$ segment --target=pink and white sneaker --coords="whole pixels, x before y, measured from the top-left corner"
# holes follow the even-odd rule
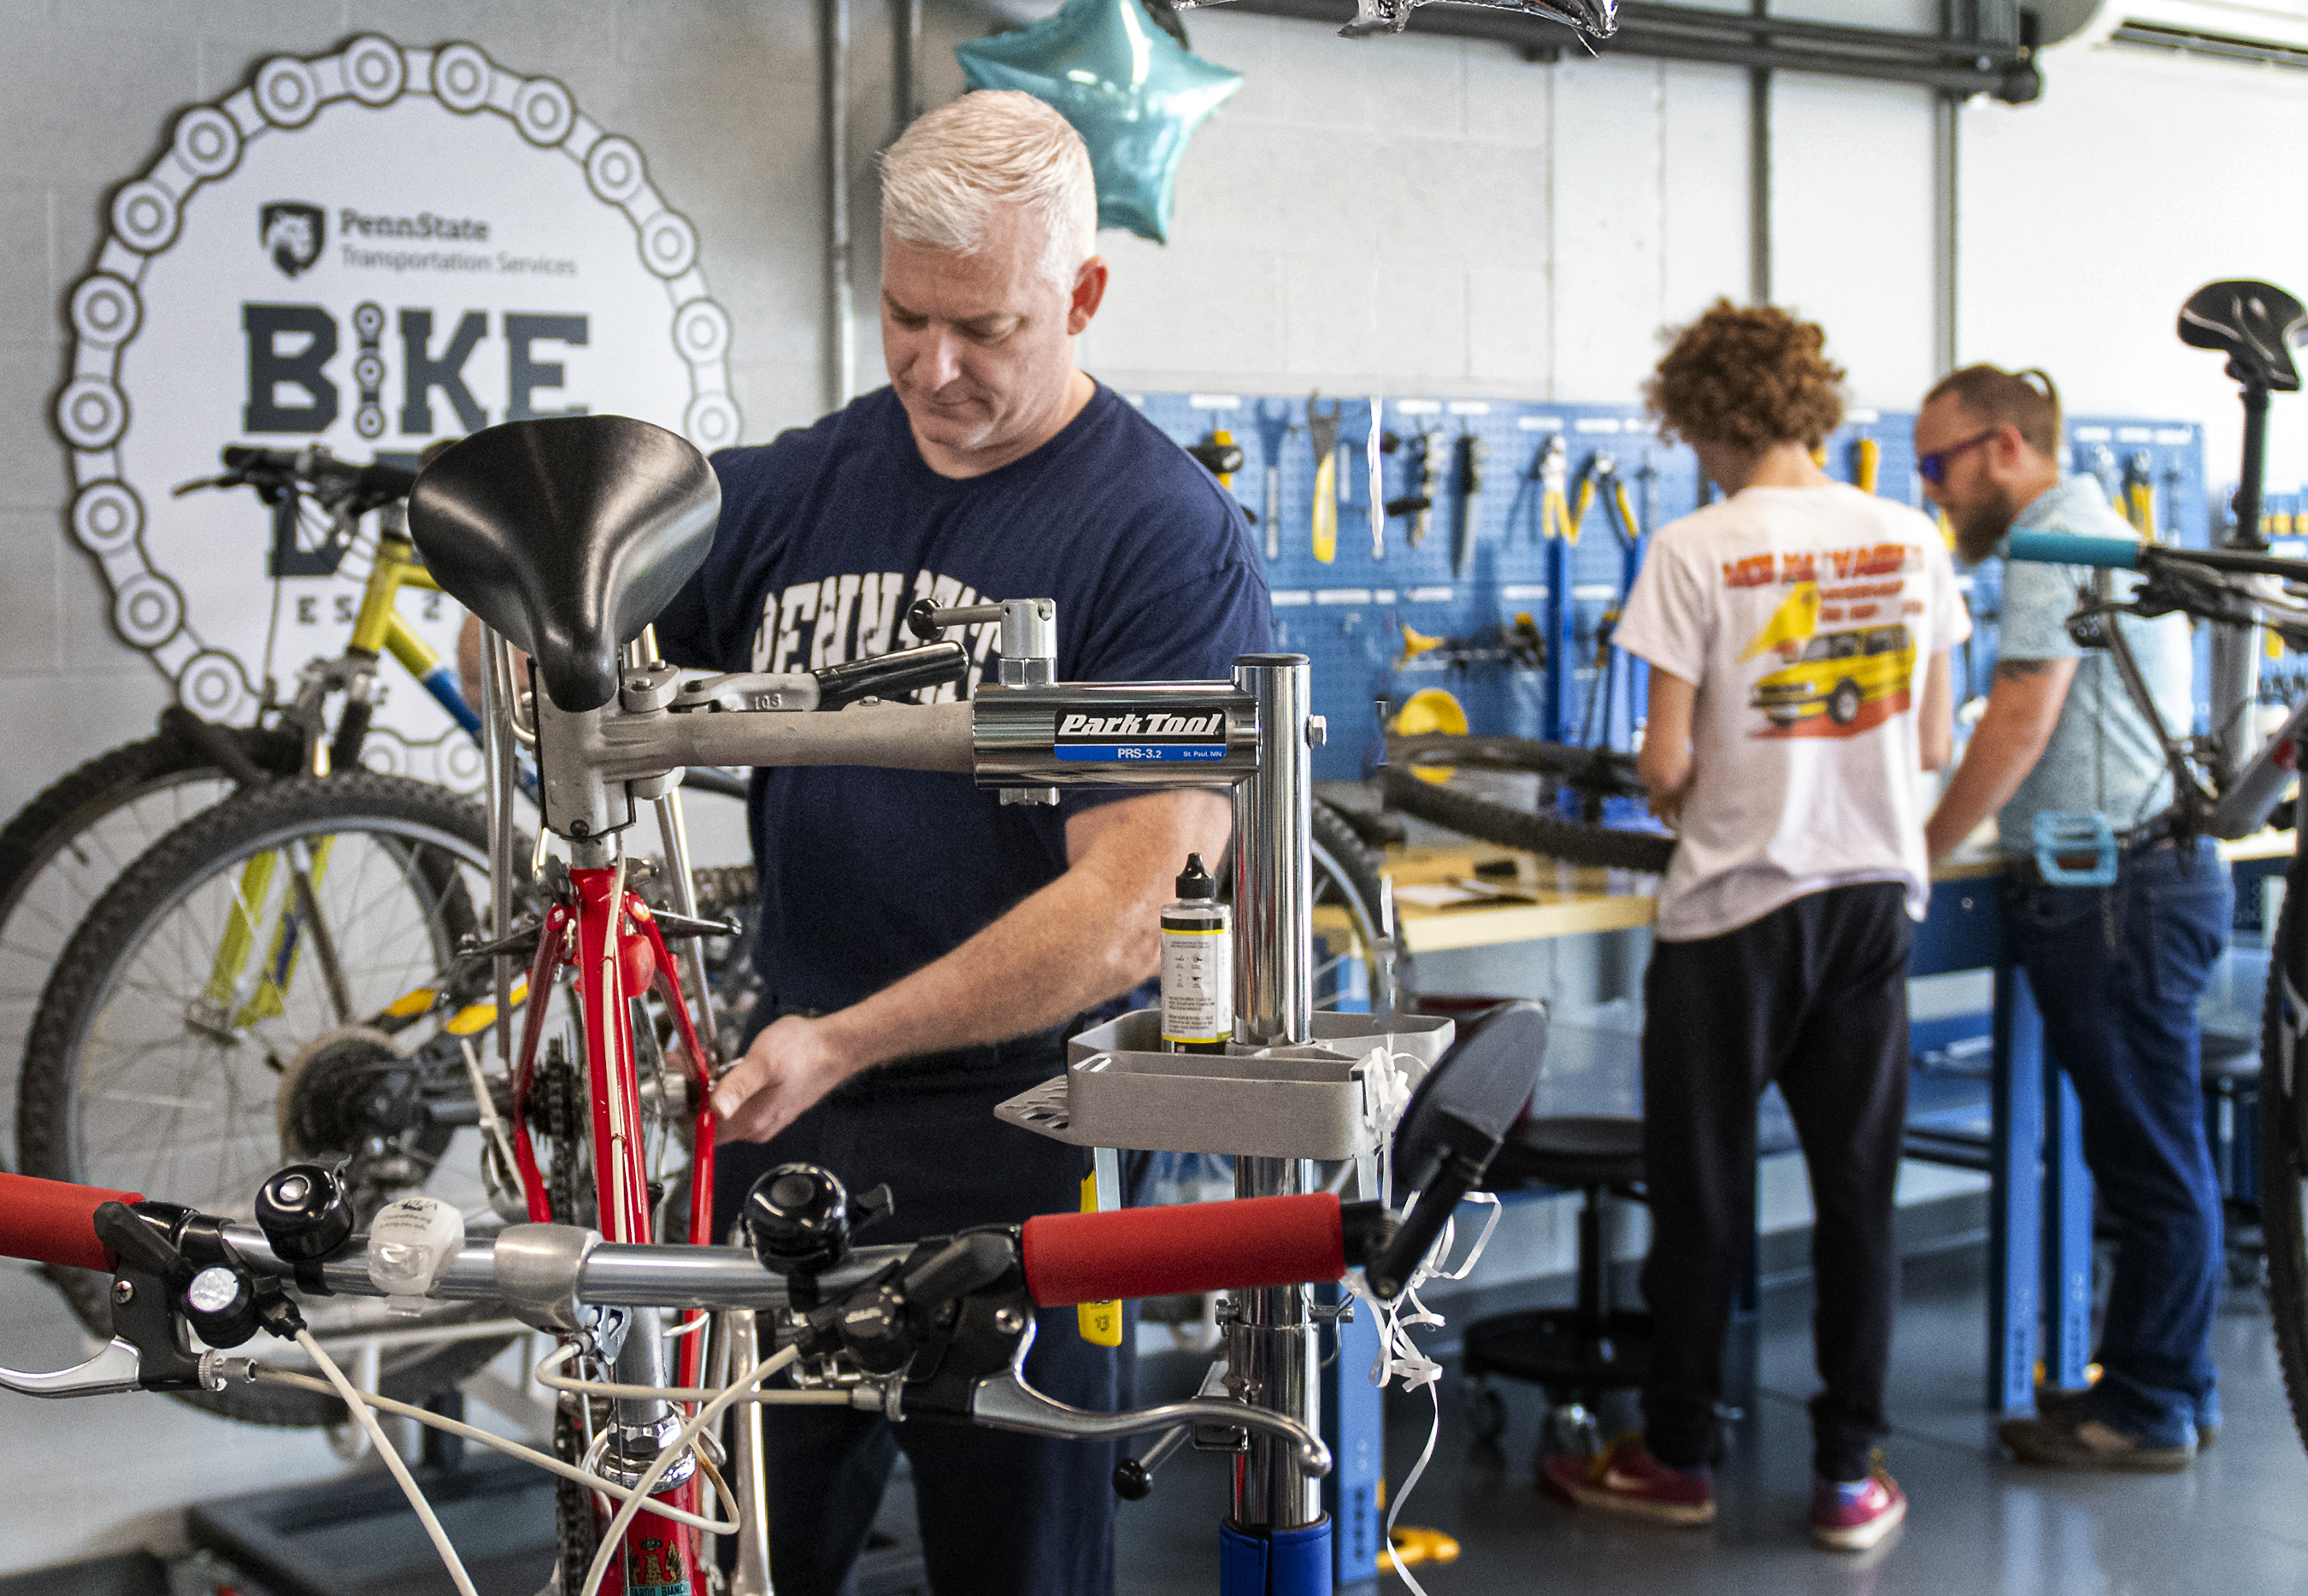
[[[1855,1482],[1836,1482],[1815,1478],[1811,1515],[1813,1542],[1824,1549],[1841,1551],[1862,1551],[1880,1544],[1905,1518],[1908,1505],[1903,1491],[1878,1461],[1867,1479]]]
[[[1540,1480],[1541,1489],[1575,1505],[1623,1513],[1680,1525],[1695,1526],[1711,1523],[1717,1514],[1709,1469],[1681,1470],[1661,1463],[1651,1456],[1640,1435],[1627,1435],[1594,1457],[1559,1454],[1546,1459]]]

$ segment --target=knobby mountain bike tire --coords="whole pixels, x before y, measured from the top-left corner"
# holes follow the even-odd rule
[[[1335,1005],[1337,993],[1352,985],[1342,978],[1345,962],[1362,963],[1370,1013],[1393,1013],[1399,995],[1409,984],[1408,955],[1396,936],[1387,912],[1379,862],[1351,826],[1329,807],[1318,801],[1312,804],[1310,899],[1320,919],[1326,909],[1344,911],[1349,937],[1341,951],[1332,951],[1331,940],[1318,928],[1313,983]]]
[[[1550,777],[1589,798],[1638,797],[1644,793],[1634,755],[1606,747],[1593,747],[1506,736],[1435,733],[1389,738],[1386,746],[1389,766],[1458,767],[1536,773]]]
[[[2286,869],[2286,891],[2270,950],[2263,1008],[2262,1063],[2258,1098],[2260,1208],[2268,1268],[2268,1292],[2283,1383],[2296,1431],[2308,1445],[2308,1084],[2301,1076],[2308,1067],[2308,947],[2302,944],[2308,911],[2308,867],[2296,851]]]
[[[0,1009],[10,1016],[0,1023],[0,1065],[13,1072],[25,1037],[14,1015],[29,1016],[65,945],[102,891],[154,841],[232,789],[234,779],[197,739],[167,729],[94,757],[58,778],[0,827]],[[302,750],[295,736],[267,730],[219,728],[256,767],[278,774],[293,773]],[[0,1134],[0,1169],[11,1168],[14,1136]],[[0,1100],[13,1106],[14,1083],[0,1085]]]
[[[1474,796],[1421,780],[1408,768],[1390,764],[1383,774],[1383,793],[1388,805],[1408,815],[1463,835],[1581,866],[1622,868],[1654,874],[1666,872],[1675,845],[1673,837],[1555,818]]]
[[[312,1123],[361,1123],[332,1096],[364,1077],[332,1074],[338,1048],[350,1049],[355,1065],[390,1055],[391,1043],[360,1022],[402,992],[429,983],[482,920],[467,880],[486,880],[487,832],[480,807],[445,789],[404,778],[359,772],[280,781],[236,793],[168,834],[108,889],[65,949],[35,1016],[18,1091],[19,1160],[27,1174],[87,1184],[99,1178],[245,1218],[263,1173],[293,1160],[284,1141]],[[360,1151],[380,1170],[373,1203],[427,1189],[470,1212],[480,1209],[477,1140],[427,1123],[383,1138],[363,1132]],[[378,1385],[385,1394],[418,1403],[478,1369],[505,1345],[500,1338],[404,1344],[381,1351]],[[191,1404],[237,1419],[284,1427],[336,1423],[342,1412],[335,1400],[273,1385],[237,1385],[222,1393],[183,1393]],[[253,916],[260,957],[239,960],[258,998],[205,1007],[235,905],[246,905],[253,865],[264,859],[276,882],[271,909]],[[318,935],[288,939],[291,867],[280,862],[305,849],[339,975],[324,981]],[[109,1331],[108,1281],[94,1272],[59,1269],[52,1274],[83,1323],[100,1335]],[[348,1298],[314,1304],[316,1334],[392,1328],[374,1307]],[[401,1168],[407,1184],[386,1189]]]

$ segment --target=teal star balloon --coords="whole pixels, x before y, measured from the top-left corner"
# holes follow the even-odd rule
[[[1139,0],[1070,0],[1058,13],[1024,30],[957,46],[968,90],[1022,90],[1052,105],[1077,129],[1087,145],[1096,179],[1099,226],[1122,228],[1164,244],[1172,217],[1176,172],[1193,133],[1243,82],[1240,75],[1195,56],[1154,23]]]

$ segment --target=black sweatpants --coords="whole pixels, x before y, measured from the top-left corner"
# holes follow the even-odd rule
[[[1654,1319],[1652,1364],[1643,1393],[1647,1445],[1661,1462],[1687,1469],[1713,1460],[1725,1338],[1753,1224],[1758,1099],[1768,1083],[1778,1082],[1805,1154],[1814,1208],[1815,1355],[1823,1389],[1811,1402],[1816,1472],[1834,1481],[1864,1478],[1871,1445],[1887,1431],[1883,1396],[1899,1281],[1892,1202],[1906,1118],[1909,1057],[1906,979],[1912,931],[1899,882],[1839,887],[1804,896],[1716,938],[1656,944],[1646,979],[1647,1020],[1643,1043],[1644,1161],[1653,1235],[1641,1281]]]
[[[916,1418],[893,1425],[877,1415],[828,1407],[771,1405],[762,1410],[771,1574],[779,1596],[832,1596],[847,1592],[899,1451],[909,1458],[927,1575],[938,1596],[1108,1596],[1114,1589],[1115,1444],[1062,1441]],[[998,1122],[993,1106],[1064,1071],[1064,1042],[1051,1033],[900,1065],[848,1082],[765,1144],[726,1143],[717,1151],[715,1234],[726,1235],[753,1180],[776,1164],[797,1160],[829,1167],[854,1194],[887,1181],[896,1200],[894,1216],[858,1235],[859,1246],[904,1242],[977,1224],[1020,1221],[1038,1212],[1073,1212],[1089,1161],[1086,1152]],[[1041,1312],[1024,1371],[1034,1387],[1070,1405],[1109,1411],[1130,1405],[1130,1320],[1120,1350],[1084,1342],[1072,1308]]]

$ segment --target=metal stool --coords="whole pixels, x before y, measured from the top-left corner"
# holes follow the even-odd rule
[[[2265,1267],[2259,1199],[2258,1085],[2261,1062],[2257,1038],[2207,1031],[2201,1037],[2200,1075],[2207,1138],[2223,1203],[2226,1264],[2230,1282],[2238,1287],[2260,1285]]]
[[[1605,1393],[1640,1386],[1648,1365],[1651,1320],[1648,1312],[1616,1307],[1612,1299],[1606,1200],[1609,1195],[1641,1200],[1642,1122],[1638,1118],[1606,1116],[1563,1116],[1529,1118],[1518,1125],[1493,1161],[1487,1185],[1494,1191],[1544,1186],[1581,1193],[1574,1306],[1532,1309],[1492,1316],[1469,1324],[1463,1342],[1462,1367],[1470,1382],[1474,1424],[1479,1438],[1494,1443],[1504,1430],[1504,1402],[1486,1384],[1493,1375],[1538,1385],[1548,1398],[1552,1440],[1568,1449],[1594,1451],[1601,1440],[1595,1411]]]

